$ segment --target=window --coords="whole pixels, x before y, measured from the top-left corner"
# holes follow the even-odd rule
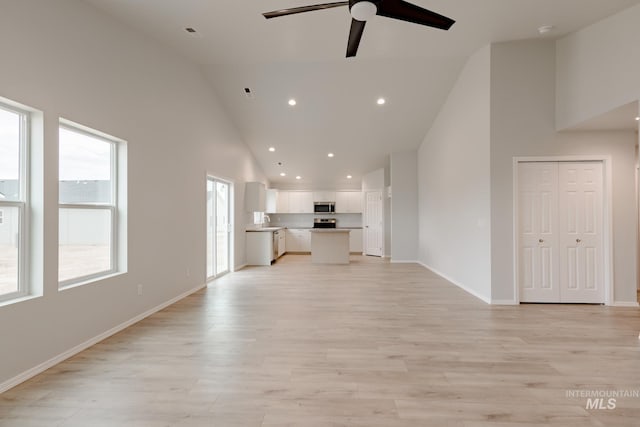
[[[59,131],[59,285],[64,287],[104,276],[119,271],[118,254],[119,209],[118,202],[118,146],[120,142],[97,132],[62,121]]]
[[[28,197],[27,166],[29,117],[29,113],[8,105],[0,103],[0,301],[11,299],[28,294],[27,273],[28,269],[26,229],[28,231]]]

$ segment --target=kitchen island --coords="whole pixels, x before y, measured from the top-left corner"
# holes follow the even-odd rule
[[[317,264],[349,264],[349,229],[321,228],[315,228],[310,230],[311,234],[311,255],[312,263]]]

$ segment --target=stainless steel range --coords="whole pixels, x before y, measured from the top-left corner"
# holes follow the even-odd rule
[[[337,226],[337,219],[333,218],[314,218],[314,221],[313,228],[336,228]]]

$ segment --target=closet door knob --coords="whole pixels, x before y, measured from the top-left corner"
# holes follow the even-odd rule
[[[543,239],[539,239],[539,243],[543,243],[545,241]]]
[[[576,243],[580,243],[581,241],[581,239],[576,239]]]

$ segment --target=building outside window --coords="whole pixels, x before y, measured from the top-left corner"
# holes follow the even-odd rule
[[[28,294],[28,251],[27,242],[28,218],[28,184],[29,122],[30,116],[27,112],[0,102],[0,301],[4,301]]]
[[[61,122],[59,135],[59,286],[64,287],[88,281],[112,274],[120,270],[118,263],[119,210],[118,199],[118,146],[121,142],[89,129],[66,122]]]

